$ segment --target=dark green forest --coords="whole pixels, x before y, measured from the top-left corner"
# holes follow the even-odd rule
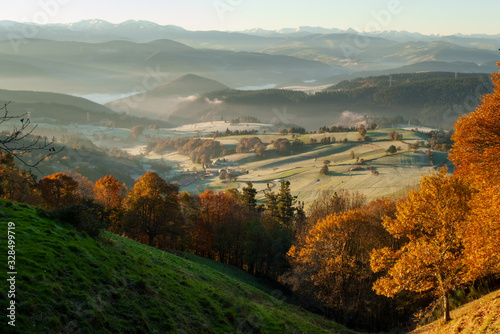
[[[311,125],[313,115],[315,119],[328,119],[333,124],[340,119],[342,112],[349,111],[373,117],[402,117],[402,122],[414,119],[423,125],[437,128],[442,127],[451,129],[454,121],[461,115],[471,111],[479,104],[481,96],[492,91],[492,86],[488,75],[444,72],[429,72],[427,73],[401,74],[365,78],[342,82],[323,91],[310,94],[304,92],[281,89],[270,89],[255,91],[227,90],[212,92],[202,95],[195,101],[179,107],[170,120],[174,122],[185,121],[189,119],[207,119],[207,117],[226,117],[230,115],[251,116],[267,121],[275,115],[274,110],[284,108],[296,117],[290,121],[312,129],[319,125]]]

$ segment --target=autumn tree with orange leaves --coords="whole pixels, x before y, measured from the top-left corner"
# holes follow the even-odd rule
[[[203,256],[216,259],[219,262],[242,266],[245,228],[246,220],[245,215],[246,209],[243,203],[230,192],[215,192],[207,190],[199,196],[199,213],[197,221],[195,223],[193,240],[196,253]]]
[[[95,199],[104,206],[106,211],[108,211],[106,216],[109,217],[108,227],[110,231],[116,233],[120,232],[123,204],[124,199],[127,193],[126,187],[124,183],[120,182],[115,177],[108,175],[96,182],[93,190],[95,195]]]
[[[77,191],[79,197],[86,200],[90,200],[94,199],[94,194],[93,190],[94,186],[94,183],[88,179],[88,178],[77,172],[70,170],[62,172],[66,175],[69,176],[75,180],[78,184]]]
[[[482,274],[470,266],[470,261],[475,259],[476,255],[469,242],[469,236],[474,233],[468,220],[471,209],[470,202],[475,192],[467,181],[456,176],[447,175],[446,169],[441,169],[439,173],[426,176],[421,180],[419,190],[410,192],[406,201],[398,204],[396,218],[386,217],[383,223],[385,227],[395,238],[408,240],[403,247],[395,251],[387,247],[374,251],[371,258],[371,266],[374,272],[383,272],[387,274],[374,284],[374,290],[379,294],[392,297],[403,291],[424,292],[432,292],[436,299],[442,301],[445,322],[450,320],[449,296],[455,289],[469,284]]]
[[[125,200],[125,209],[127,210],[124,221],[124,230],[127,235],[150,246],[162,244],[162,248],[175,248],[183,232],[183,221],[179,203],[178,192],[178,185],[170,184],[153,172],[149,171],[137,180],[134,186],[128,194]]]
[[[78,193],[78,183],[72,178],[63,173],[56,173],[43,178],[37,183],[36,188],[40,191],[43,204],[44,207],[52,210],[63,207],[72,205],[78,203],[81,199]]]
[[[473,209],[470,220],[475,232],[470,238],[477,253],[482,255],[473,263],[480,271],[486,267],[490,272],[500,272],[500,266],[500,137],[500,71],[493,74],[492,80],[494,87],[494,92],[483,96],[482,101],[475,111],[460,118],[455,125],[455,132],[451,139],[455,142],[449,159],[456,165],[455,174],[471,179],[475,187],[479,192],[475,197],[472,203]]]
[[[35,204],[38,200],[38,198],[34,188],[35,184],[35,176],[16,166],[13,154],[9,153],[4,154],[2,150],[0,150],[0,197],[9,200],[31,204]]]
[[[107,207],[116,209],[121,208],[124,199],[126,195],[126,188],[125,184],[121,182],[117,179],[111,175],[107,175],[96,182],[93,190],[95,195],[95,199],[99,202]]]
[[[455,124],[455,132],[452,137],[454,143],[450,159],[456,166],[455,173],[472,178],[479,182],[484,182],[486,186],[500,184],[500,78],[500,73],[494,73],[492,79],[494,87],[494,92],[483,96],[482,101],[475,111],[467,115],[461,117]]]
[[[293,286],[293,290],[300,291],[305,288],[309,294],[313,293],[327,307],[331,309],[337,321],[373,328],[375,324],[368,325],[364,322],[377,320],[378,324],[382,323],[384,315],[392,311],[386,298],[378,297],[372,290],[372,285],[378,277],[370,269],[370,255],[373,250],[395,244],[395,239],[382,227],[382,217],[388,215],[393,217],[396,207],[393,201],[386,199],[382,199],[352,210],[332,214],[321,220],[309,231],[305,239],[298,241],[288,252],[292,266],[292,273],[285,281]],[[307,287],[309,282],[313,284],[313,288]]]

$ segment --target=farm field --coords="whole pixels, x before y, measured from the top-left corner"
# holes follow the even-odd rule
[[[275,188],[281,179],[291,181],[292,193],[297,196],[299,201],[304,201],[307,207],[322,190],[331,189],[335,190],[346,189],[363,193],[370,200],[386,196],[398,196],[408,189],[417,185],[421,175],[434,168],[422,149],[416,152],[408,151],[408,144],[428,139],[427,135],[397,128],[371,130],[367,134],[370,142],[358,142],[360,135],[356,132],[315,133],[292,136],[269,132],[269,124],[251,123],[233,124],[224,120],[186,125],[176,128],[145,129],[137,138],[132,138],[132,129],[91,125],[71,124],[63,128],[58,125],[42,122],[38,123],[37,131],[43,136],[64,135],[76,137],[80,140],[93,143],[96,147],[120,149],[133,156],[139,156],[143,171],[148,170],[151,161],[166,163],[172,167],[171,172],[164,175],[167,179],[181,183],[181,191],[201,192],[207,189],[220,190],[231,188],[241,190],[248,182],[252,182],[258,191],[258,199],[262,200],[267,187]],[[173,151],[162,154],[151,153],[144,155],[145,148],[148,142],[166,138],[189,137],[199,135],[207,140],[212,138],[203,137],[216,131],[223,133],[227,128],[231,131],[258,130],[256,135],[247,135],[222,136],[215,138],[227,149],[235,149],[244,137],[257,137],[267,146],[266,158],[260,158],[254,152],[233,154],[223,157],[229,162],[227,168],[239,175],[235,181],[222,181],[216,176],[194,179],[189,182],[182,182],[187,173],[195,173],[203,170],[202,165],[193,163],[189,157]],[[295,137],[305,143],[303,151],[287,156],[281,156],[273,150],[272,142],[282,137],[292,141]],[[447,153],[435,152],[434,157],[435,166],[447,162]],[[335,138],[335,144],[309,144],[312,138],[318,142],[325,137]],[[387,135],[391,131],[396,131],[404,136],[400,142],[390,140]],[[320,170],[326,160],[330,161],[328,175],[320,175]],[[398,147],[398,153],[390,156],[385,152],[392,145]],[[356,159],[365,159],[364,163],[359,166],[359,170],[351,171],[356,163]],[[130,170],[129,178],[134,179],[140,176],[136,171]],[[367,167],[373,168],[379,175],[374,175]],[[212,168],[212,172],[217,174],[221,168]],[[348,143],[337,143],[347,138]]]
[[[273,151],[268,151],[265,158],[260,158],[254,153],[244,153],[234,154],[224,157],[228,163],[228,170],[239,174],[236,180],[222,181],[217,177],[207,178],[190,184],[180,189],[195,192],[201,192],[207,189],[215,190],[238,189],[245,187],[247,182],[251,182],[258,191],[258,199],[263,200],[266,188],[277,189],[281,180],[291,181],[292,194],[305,203],[306,207],[316,198],[320,191],[330,189],[336,190],[346,189],[363,193],[370,200],[382,197],[394,197],[399,196],[409,189],[417,186],[421,176],[436,168],[438,164],[446,163],[447,153],[435,152],[435,165],[431,164],[423,149],[408,151],[408,142],[425,141],[428,137],[422,134],[399,129],[381,129],[367,132],[372,142],[356,142],[360,135],[356,132],[308,134],[297,137],[306,143],[312,138],[319,140],[324,137],[335,137],[337,141],[347,138],[349,142],[345,143],[305,145],[304,151],[288,156],[282,156]],[[280,138],[292,139],[292,135],[268,134],[258,134],[250,136],[236,136],[220,137],[216,139],[226,147],[235,148],[241,139],[247,137],[257,137],[272,150],[271,142]],[[203,166],[192,163],[188,157],[175,153],[170,153],[160,157],[178,165],[184,170],[201,170]],[[403,141],[392,141],[387,138],[387,133],[396,130],[403,135]],[[320,170],[326,160],[329,160],[329,174],[321,175]],[[392,145],[399,147],[398,153],[391,155],[385,152]],[[358,166],[359,170],[352,170],[356,165],[357,159],[364,159],[364,163]],[[379,173],[376,175],[366,168],[371,168]],[[152,154],[147,158],[160,158]]]
[[[408,189],[416,186],[422,175],[434,168],[422,152],[408,152],[400,153],[388,157],[383,153],[375,151],[371,152],[366,152],[364,156],[369,157],[370,161],[360,170],[354,171],[349,170],[356,161],[349,158],[349,151],[339,153],[328,155],[323,158],[334,159],[335,163],[329,165],[329,175],[323,175],[319,172],[323,162],[319,158],[316,162],[312,157],[304,155],[300,158],[288,159],[281,159],[265,164],[261,162],[256,162],[243,165],[239,168],[248,170],[248,174],[244,174],[238,178],[237,182],[225,183],[217,179],[202,184],[203,189],[213,189],[222,190],[226,188],[233,188],[240,189],[246,186],[246,182],[250,181],[259,192],[259,198],[263,198],[263,190],[267,189],[268,183],[271,188],[279,186],[279,180],[287,180],[291,182],[292,194],[298,196],[298,201],[304,201],[307,205],[316,198],[320,191],[330,189],[337,190],[346,189],[363,193],[370,200],[386,196],[398,196]],[[371,166],[380,173],[376,176],[365,168]]]

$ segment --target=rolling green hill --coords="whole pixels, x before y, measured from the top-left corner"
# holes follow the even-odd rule
[[[25,205],[0,200],[0,225],[2,235],[7,235],[7,222],[15,222],[16,278],[16,328],[8,326],[5,311],[0,316],[0,332],[5,333],[222,333],[241,332],[268,333],[353,333],[339,325],[285,303],[286,297],[279,291],[268,288],[253,277],[231,267],[192,256],[180,257],[107,233],[95,240],[67,226],[38,215],[36,210]],[[6,309],[9,301],[6,293],[1,295],[2,308]],[[6,239],[2,240],[2,251],[7,254]],[[7,288],[4,270],[2,276],[3,287]]]

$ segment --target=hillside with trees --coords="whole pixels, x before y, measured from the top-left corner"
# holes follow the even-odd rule
[[[207,115],[225,118],[229,117],[251,115],[265,121],[273,121],[273,117],[281,121],[280,117],[309,128],[316,128],[323,125],[317,121],[327,119],[332,124],[341,123],[342,113],[347,110],[362,115],[373,117],[401,116],[404,122],[412,119],[424,125],[436,128],[443,126],[451,128],[458,116],[471,111],[478,105],[481,95],[491,92],[492,87],[487,75],[471,74],[460,74],[456,79],[454,73],[437,73],[405,75],[394,75],[393,84],[391,84],[389,76],[374,77],[343,82],[331,87],[324,91],[312,94],[282,89],[273,89],[258,91],[249,91],[227,90],[209,93],[186,105],[181,107],[171,115],[170,122],[183,122],[206,119]],[[278,114],[270,112],[276,110]],[[285,105],[286,110],[282,110]]]
[[[129,239],[106,232],[93,239],[86,232],[75,230],[75,220],[62,221],[55,219],[49,212],[10,201],[0,200],[0,213],[11,221],[15,222],[17,262],[19,267],[17,279],[15,327],[5,325],[10,319],[2,315],[1,333],[67,333],[71,331],[96,333],[143,332],[180,332],[191,333],[203,331],[216,333],[233,332],[272,332],[279,328],[289,332],[356,333],[342,326],[290,304],[291,299],[285,290],[270,287],[258,279],[235,268],[186,253],[178,252],[174,254],[146,246]],[[1,223],[0,231],[7,236],[7,223]],[[8,251],[5,243],[1,250]]]

